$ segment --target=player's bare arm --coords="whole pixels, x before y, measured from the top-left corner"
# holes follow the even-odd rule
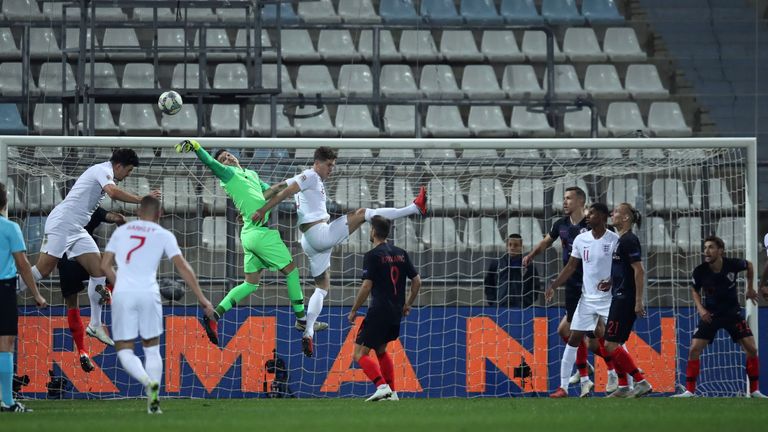
[[[261,221],[264,219],[264,215],[281,202],[286,199],[291,197],[300,191],[300,187],[298,183],[294,183],[288,186],[287,186],[270,198],[268,202],[261,208],[256,211],[252,216],[252,221]]]
[[[192,290],[198,300],[199,304],[203,307],[205,315],[209,318],[213,319],[214,315],[214,309],[211,303],[203,293],[200,287],[197,279],[190,265],[182,255],[175,255],[172,259],[173,264],[182,277],[185,282]]]
[[[644,284],[645,270],[642,261],[641,261],[630,264],[634,271],[635,285],[635,312],[638,317],[645,317],[646,315],[644,300]]]
[[[110,211],[108,211],[105,217],[105,222],[110,223],[120,226],[126,223],[126,220],[124,215],[114,212]]]
[[[754,269],[753,265],[751,261],[747,260],[747,281],[746,298],[752,301],[756,306],[758,298],[758,295],[754,288]]]
[[[699,314],[700,318],[704,321],[708,323],[712,321],[712,316],[710,312],[703,306],[701,295],[694,289],[692,289],[692,297],[694,301],[696,309]]]
[[[105,275],[109,283],[114,286],[116,282],[116,275],[114,271],[115,257],[114,253],[105,251],[102,255],[101,268]]]
[[[403,310],[403,316],[408,316],[417,297],[422,284],[421,280],[420,275],[416,275],[411,281],[411,285],[409,297],[404,305]]]
[[[287,181],[282,181],[278,183],[273,185],[268,189],[264,191],[263,192],[263,193],[265,200],[268,200],[283,190],[288,186],[286,182]]]
[[[140,203],[142,197],[132,193],[123,190],[112,184],[107,184],[103,189],[108,196],[114,201],[118,201],[137,204]],[[159,190],[152,190],[149,195],[154,197],[160,199],[162,194]]]
[[[523,258],[522,264],[525,268],[530,265],[535,257],[544,251],[548,248],[551,247],[554,241],[547,233],[544,238],[538,243],[536,247]]]
[[[350,323],[354,323],[358,309],[362,306],[369,296],[373,286],[373,282],[369,279],[363,280],[363,282],[358,293],[354,304],[348,315],[348,319]]]
[[[38,307],[42,308],[48,306],[46,299],[40,293],[31,270],[31,266],[26,255],[23,251],[12,253],[19,274],[26,285],[30,290]]]
[[[545,298],[547,302],[551,302],[552,298],[554,297],[555,289],[563,285],[573,274],[581,264],[581,259],[571,256],[567,264],[562,270],[554,282],[552,282],[545,292]]]

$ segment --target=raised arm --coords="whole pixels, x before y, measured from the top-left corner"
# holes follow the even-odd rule
[[[252,217],[252,220],[258,222],[264,220],[264,215],[282,201],[300,192],[300,187],[298,183],[293,183],[287,186],[278,193],[273,195],[266,204],[255,212]]]
[[[214,175],[222,181],[225,182],[229,181],[234,175],[234,168],[222,164],[216,160],[195,140],[185,140],[175,146],[175,150],[179,153],[185,153],[193,150],[200,160],[212,171]]]
[[[214,318],[214,310],[212,305],[205,295],[203,293],[200,287],[197,279],[191,267],[184,257],[180,254],[173,256],[172,261],[175,267],[180,274],[186,285],[190,287],[204,310],[205,315],[210,318]]]
[[[522,265],[526,267],[531,264],[534,258],[548,248],[552,246],[554,240],[548,233],[536,246],[531,252],[523,258]]]

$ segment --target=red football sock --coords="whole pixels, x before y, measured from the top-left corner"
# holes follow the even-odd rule
[[[78,308],[68,309],[67,313],[67,317],[68,325],[77,348],[79,353],[87,353],[84,346],[84,326],[80,316],[80,312]]]
[[[692,360],[689,359],[687,363],[686,376],[686,390],[692,393],[695,393],[696,387],[696,381],[699,374],[700,368],[700,359]]]
[[[747,376],[749,380],[750,389],[750,393],[754,392],[758,390],[759,378],[759,361],[757,356],[751,358],[747,358],[746,363],[746,368]]]
[[[374,384],[378,386],[386,383],[382,375],[379,366],[370,356],[364,354],[358,362],[361,367],[366,375]]]
[[[605,347],[605,342],[603,338],[598,338],[599,348],[599,354],[603,359],[605,363],[608,370],[610,371],[615,369],[613,358],[613,356],[609,353]],[[615,350],[614,353],[615,355]]]
[[[386,351],[382,354],[377,354],[380,369],[383,377],[386,382],[390,387],[392,391],[395,391],[394,364],[394,363],[390,355]]]
[[[585,377],[589,374],[587,361],[588,351],[586,340],[582,340],[580,344],[577,349],[576,357],[576,361],[575,363],[581,377]]]
[[[633,359],[623,347],[619,346],[617,348],[612,354],[613,361],[618,365],[618,369],[627,373],[632,376],[636,383],[645,380],[643,373],[639,371]]]
[[[623,387],[627,387],[628,385],[628,377],[626,373],[617,371],[618,378],[618,382],[619,386]]]

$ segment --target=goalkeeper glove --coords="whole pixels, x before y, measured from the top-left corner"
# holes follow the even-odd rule
[[[197,150],[202,147],[197,141],[193,140],[185,140],[180,143],[175,145],[175,149],[177,153],[184,153]]]

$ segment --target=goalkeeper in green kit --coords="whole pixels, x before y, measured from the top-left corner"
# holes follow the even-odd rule
[[[306,323],[303,292],[301,287],[298,270],[287,247],[282,240],[278,231],[267,227],[263,222],[254,222],[251,217],[256,210],[262,207],[275,194],[287,186],[284,182],[271,186],[260,180],[258,173],[241,167],[237,158],[226,150],[219,150],[213,158],[196,140],[185,140],[175,146],[177,153],[195,152],[198,157],[213,173],[221,182],[222,187],[233,201],[244,222],[241,232],[241,241],[244,254],[244,265],[245,281],[231,290],[215,309],[215,321],[203,316],[203,324],[207,335],[211,342],[218,345],[217,320],[226,312],[243,299],[258,289],[262,271],[266,269],[279,271],[285,275],[288,289],[288,294],[296,319],[296,328],[301,331],[305,331]],[[325,330],[329,325],[316,321],[313,327],[315,331]]]

